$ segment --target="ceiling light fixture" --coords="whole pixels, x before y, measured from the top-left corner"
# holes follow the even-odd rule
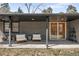
[[[33,17],[32,20],[35,20]]]

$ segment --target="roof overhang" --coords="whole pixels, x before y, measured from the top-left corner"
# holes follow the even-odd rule
[[[15,17],[13,16],[17,17],[21,17],[25,18],[23,17],[28,18],[34,18],[38,19],[36,18],[40,19],[38,18],[43,19],[43,18],[46,19],[47,17],[56,16],[63,16],[67,17],[67,21],[71,21],[75,19],[79,19],[79,13],[70,14],[68,13],[59,13],[47,14],[33,14],[21,13],[2,13],[4,14],[0,14],[0,16],[10,16]]]
[[[41,14],[37,14],[29,13],[31,14],[25,13],[4,13],[0,14],[0,16],[63,16],[63,15],[68,17],[69,16],[79,16],[79,13],[69,14],[71,13],[59,13],[47,14],[43,14],[39,13]]]

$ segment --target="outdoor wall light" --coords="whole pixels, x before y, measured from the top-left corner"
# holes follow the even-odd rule
[[[35,20],[33,17],[32,20]]]

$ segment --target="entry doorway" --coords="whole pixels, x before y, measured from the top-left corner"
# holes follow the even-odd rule
[[[49,32],[50,40],[61,40],[66,39],[66,22],[50,22],[49,25],[50,29],[49,27]]]

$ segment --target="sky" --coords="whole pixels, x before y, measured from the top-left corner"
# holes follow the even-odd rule
[[[39,8],[39,10],[38,8],[36,12],[39,13],[41,13],[41,10],[46,9],[49,7],[51,7],[53,9],[53,13],[55,13],[64,12],[65,14],[67,7],[68,9],[68,5],[72,5],[76,7],[76,8],[79,13],[79,3],[66,3],[68,4],[64,3],[43,3]],[[23,4],[25,3],[9,3],[10,8],[12,12],[13,12],[17,11],[19,7],[23,10],[23,12],[27,13],[27,9],[25,5]],[[32,11],[40,4],[38,3],[33,3],[33,7],[32,5],[31,10]]]

